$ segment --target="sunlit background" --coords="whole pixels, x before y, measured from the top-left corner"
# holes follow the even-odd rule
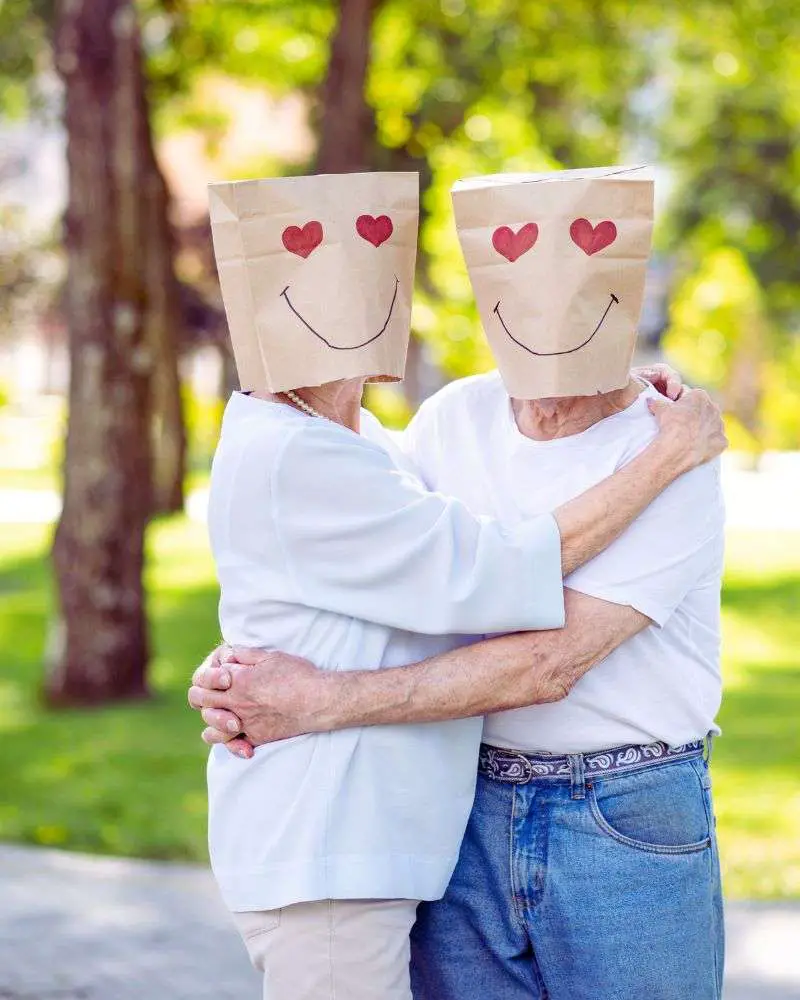
[[[211,252],[204,188],[209,180],[350,169],[416,170],[421,176],[423,215],[408,378],[401,387],[371,389],[370,405],[393,426],[402,426],[422,399],[448,379],[491,367],[452,224],[448,189],[459,176],[487,172],[648,161],[658,168],[658,227],[640,339],[641,360],[668,358],[689,380],[710,389],[725,408],[733,449],[723,465],[730,526],[724,604],[726,699],[713,760],[727,895],[742,898],[800,897],[800,279],[800,34],[795,0],[720,0],[716,2],[581,0],[345,0],[341,3],[276,0],[85,0],[84,7],[116,8],[118,44],[73,55],[63,31],[55,59],[52,38],[60,9],[41,0],[0,3],[0,250],[0,726],[5,750],[0,838],[92,852],[169,859],[206,859],[203,754],[197,718],[185,708],[185,686],[192,669],[217,640],[216,591],[203,525],[204,491],[222,407],[234,381]],[[143,321],[156,287],[173,297],[167,333],[153,326],[159,364],[149,381],[152,480],[144,587],[151,655],[134,664],[140,688],[114,682],[114,662],[100,663],[89,635],[82,658],[79,616],[99,614],[103,567],[88,581],[74,574],[92,543],[87,519],[106,503],[102,477],[136,484],[130,451],[81,435],[87,415],[106,413],[117,384],[133,371],[124,356],[116,373],[83,378],[68,484],[82,510],[64,528],[73,565],[54,578],[49,550],[61,506],[69,371],[83,334],[67,284],[66,231],[79,241],[91,222],[73,205],[70,228],[61,225],[68,198],[66,103],[70,88],[133,53],[124,70],[145,80],[147,101],[114,122],[108,115],[114,87],[83,90],[69,125],[77,142],[93,119],[116,131],[120,148],[153,145],[158,159],[141,158],[147,182],[167,189],[142,229],[141,256],[163,262],[163,275],[142,280]],[[138,522],[110,502],[97,541],[123,558]],[[97,149],[72,159],[91,190]],[[72,281],[93,279],[78,255]],[[144,199],[142,174],[126,196]],[[65,662],[64,632],[78,636]],[[120,252],[119,273],[130,264],[130,251]]]

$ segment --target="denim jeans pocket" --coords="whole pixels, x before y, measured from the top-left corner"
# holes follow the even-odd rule
[[[587,789],[587,798],[594,822],[604,834],[627,847],[655,854],[689,854],[710,848],[712,835],[711,822],[703,776],[704,762],[699,759],[652,767],[626,775],[593,782]]]

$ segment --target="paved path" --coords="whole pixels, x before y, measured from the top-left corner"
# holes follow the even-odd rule
[[[259,985],[206,870],[188,866],[92,857],[45,849],[0,846],[0,1000],[259,1000]],[[729,905],[728,977],[724,1000],[800,1000],[800,905],[742,903]]]

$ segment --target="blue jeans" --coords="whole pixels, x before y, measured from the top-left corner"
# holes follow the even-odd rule
[[[538,779],[516,786],[479,775],[476,799],[454,876],[442,901],[421,904],[412,934],[412,984],[415,1000],[720,1000],[724,945],[721,890],[708,766],[701,755],[689,760],[659,763],[633,773],[590,779]]]

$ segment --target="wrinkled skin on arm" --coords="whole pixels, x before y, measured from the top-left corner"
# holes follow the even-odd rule
[[[564,629],[501,636],[448,652],[410,666],[378,670],[325,672],[303,659],[279,652],[237,651],[238,656],[249,661],[246,665],[223,661],[215,652],[209,664],[199,668],[189,693],[189,704],[200,710],[208,726],[203,738],[210,743],[228,743],[231,750],[249,757],[253,746],[302,734],[361,726],[441,721],[559,700],[567,695],[579,678],[629,638],[651,624],[647,617],[629,606],[615,604],[566,589],[567,622]]]

